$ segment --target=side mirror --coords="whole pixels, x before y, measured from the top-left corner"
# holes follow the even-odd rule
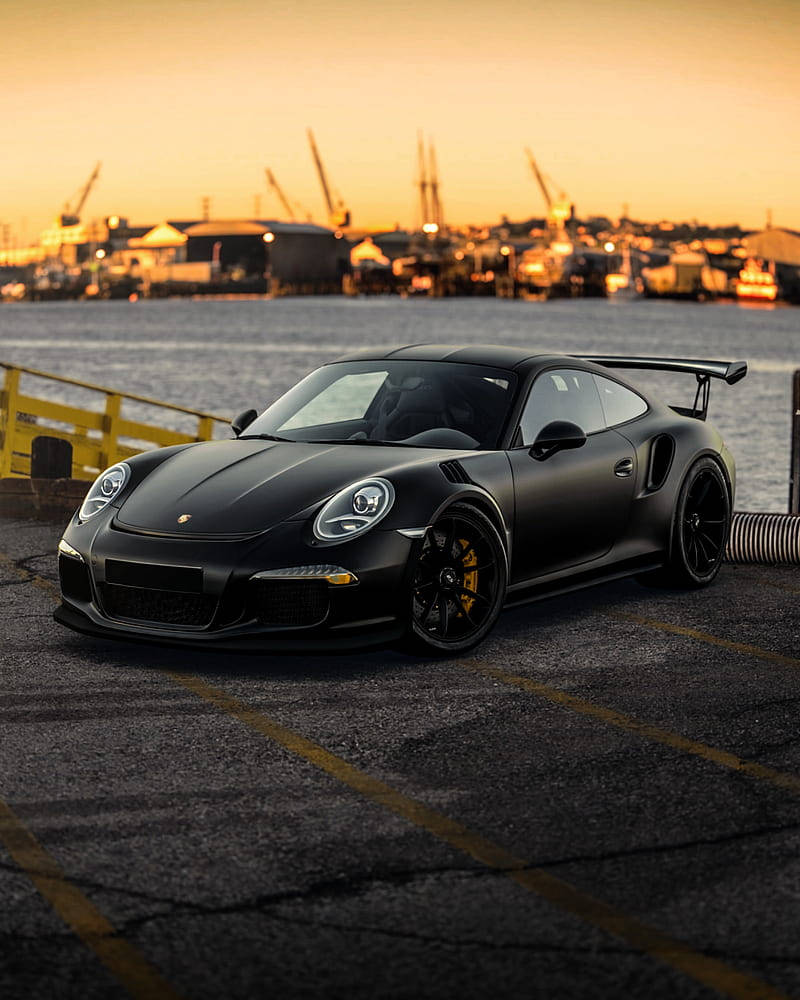
[[[239,437],[242,433],[256,418],[259,415],[255,409],[249,409],[240,413],[231,423],[231,427],[236,437]]]
[[[582,447],[586,441],[586,433],[577,425],[567,421],[556,420],[548,424],[541,430],[529,452],[534,459],[542,461],[550,457],[558,451]]]

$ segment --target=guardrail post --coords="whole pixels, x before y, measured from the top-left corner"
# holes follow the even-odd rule
[[[107,468],[115,463],[117,456],[117,447],[119,428],[119,422],[122,399],[121,395],[109,392],[106,397],[106,403],[103,424],[101,455],[101,468]]]
[[[213,435],[213,422],[211,417],[205,416],[199,418],[197,426],[197,441],[206,441],[211,439]]]
[[[12,471],[12,464],[17,416],[17,399],[19,391],[20,370],[7,366],[3,390],[0,394],[0,436],[0,478],[10,476]]]
[[[793,379],[792,408],[792,425],[790,475],[789,514],[800,514],[800,368],[794,372]]]

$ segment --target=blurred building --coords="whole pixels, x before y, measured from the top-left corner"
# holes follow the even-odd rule
[[[771,227],[762,231],[748,234],[743,241],[746,251],[750,257],[764,262],[775,279],[780,297],[793,304],[800,304],[800,233],[789,229]]]
[[[750,256],[758,257],[766,261],[790,265],[796,267],[800,267],[800,233],[791,230],[780,228],[769,228],[760,232],[751,233],[744,238],[743,242]]]
[[[227,290],[270,291],[276,293],[341,291],[342,279],[350,270],[350,245],[339,232],[309,223],[290,223],[267,220],[168,221],[156,225],[142,236],[130,240],[121,255],[149,291],[187,291],[189,285],[199,292],[223,288]]]

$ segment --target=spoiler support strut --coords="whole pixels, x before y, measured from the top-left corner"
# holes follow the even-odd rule
[[[712,377],[724,380],[727,384],[732,385],[744,378],[747,373],[747,363],[742,361],[721,361],[665,358],[613,356],[591,356],[579,355],[579,359],[600,365],[604,367],[686,373],[695,374],[698,383],[692,408],[673,407],[677,412],[703,420],[706,419],[710,395],[710,381]]]
[[[706,420],[710,395],[710,376],[706,374],[700,374],[696,374],[697,383],[697,387],[694,400],[692,407],[692,416],[702,420]]]

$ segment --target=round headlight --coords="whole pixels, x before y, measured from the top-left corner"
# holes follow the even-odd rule
[[[353,512],[359,514],[367,514],[374,515],[378,511],[385,496],[385,491],[383,487],[375,484],[371,484],[358,490],[353,497]]]
[[[102,510],[121,493],[130,477],[130,467],[123,462],[109,468],[99,475],[91,487],[79,511],[78,516],[81,521],[85,521]]]
[[[389,512],[394,500],[395,492],[391,483],[386,479],[376,478],[356,483],[339,492],[326,503],[315,519],[313,526],[313,532],[318,539],[325,541],[342,541],[363,533],[373,527]]]

